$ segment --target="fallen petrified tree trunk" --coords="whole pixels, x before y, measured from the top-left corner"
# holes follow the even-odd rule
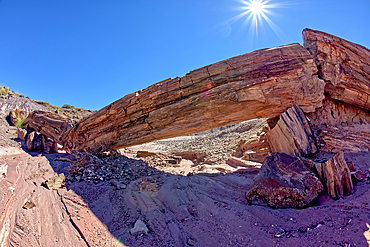
[[[330,197],[337,199],[342,198],[347,195],[351,194],[353,189],[353,185],[349,168],[345,161],[343,152],[338,152],[335,156],[324,163],[315,164],[315,168],[324,185],[324,186]]]
[[[34,130],[60,144],[62,144],[61,137],[66,130],[72,127],[70,119],[66,117],[60,115],[56,113],[37,110],[30,113],[25,121],[25,125],[29,129]]]
[[[315,58],[315,61],[319,69],[320,76],[326,81],[325,91],[331,98],[343,101],[352,105],[370,110],[370,50],[362,46],[320,31],[305,29],[303,32],[304,45]]]
[[[272,152],[286,153],[286,154],[298,156],[304,156],[308,154],[315,153],[317,149],[315,138],[312,133],[306,117],[300,108],[296,105],[293,106],[282,113],[275,127],[266,134],[267,139],[270,145]]]
[[[268,118],[277,117],[288,108],[296,104],[306,112],[311,112],[322,104],[324,87],[324,82],[317,77],[317,69],[312,57],[307,50],[298,44],[293,44],[276,48],[260,50],[233,58],[192,71],[183,77],[163,81],[138,92],[130,94],[111,104],[81,121],[73,128],[65,133],[62,138],[65,148],[74,150],[95,149],[106,143],[116,149],[161,139],[185,135],[256,118]]]

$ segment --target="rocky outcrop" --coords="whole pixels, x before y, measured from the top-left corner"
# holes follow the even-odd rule
[[[326,82],[325,91],[329,96],[331,98],[339,100],[348,103],[352,105],[370,110],[370,50],[362,46],[320,31],[305,29],[303,32],[304,45],[315,58],[315,62],[318,66],[320,75]]]
[[[301,109],[296,105],[293,106],[282,113],[275,127],[266,134],[267,139],[271,147],[272,152],[276,152],[285,153],[291,155],[300,156],[304,156],[308,154],[314,153],[318,150],[316,144],[315,139],[312,133],[306,117]]]
[[[4,99],[0,98],[0,116],[5,117],[9,115],[11,110],[12,112],[18,108],[21,109],[27,113],[27,115],[31,112],[36,110],[40,110],[47,111],[47,109],[46,108],[27,98],[23,97],[22,97],[13,96],[6,99]]]
[[[266,158],[262,166],[260,173],[257,174],[246,196],[249,203],[264,206],[268,206],[274,208],[302,208],[315,201],[323,190],[323,185],[313,172],[308,169],[300,158],[281,153],[273,153]]]
[[[72,125],[69,118],[60,115],[56,113],[51,112],[39,111],[33,111],[29,115],[25,121],[27,128],[38,132],[47,137],[60,144],[62,144],[61,137],[66,130],[72,127]]]
[[[346,161],[345,161],[343,152],[338,152],[335,156],[324,163],[315,164],[315,168],[329,196],[335,199],[343,198],[343,197],[352,193],[353,187],[350,170],[347,165]]]
[[[66,148],[80,150],[88,148],[96,148],[106,143],[116,149],[161,139],[179,136],[194,133],[251,119],[277,117],[288,108],[296,104],[306,112],[312,112],[322,104],[324,83],[316,76],[317,69],[312,56],[300,44],[293,44],[271,49],[264,49],[236,57],[192,71],[183,77],[162,81],[138,92],[130,94],[107,106],[80,122],[63,136],[63,142]]]

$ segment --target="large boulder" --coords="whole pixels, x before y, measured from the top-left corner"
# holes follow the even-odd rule
[[[249,203],[257,205],[268,206],[274,208],[302,208],[315,201],[323,190],[323,186],[319,178],[310,170],[306,166],[302,159],[282,153],[271,153],[265,160],[260,171],[256,176],[250,188],[247,193],[246,197]]]

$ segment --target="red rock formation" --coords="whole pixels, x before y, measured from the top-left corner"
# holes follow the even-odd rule
[[[362,46],[323,32],[307,29],[306,28],[303,32],[304,45],[315,58],[315,61],[318,67],[320,75],[326,82],[325,91],[331,98],[343,101],[352,105],[370,110],[370,50]]]
[[[317,69],[311,55],[299,43],[276,48],[260,50],[233,58],[192,71],[184,77],[166,80],[135,93],[130,94],[104,108],[80,122],[63,136],[63,142],[66,148],[80,150],[88,148],[94,149],[104,144],[112,145],[115,149],[161,139],[194,133],[255,118],[268,118],[277,117],[288,108],[296,104],[306,112],[311,112],[321,105],[323,98],[323,91],[324,83],[316,76]]]

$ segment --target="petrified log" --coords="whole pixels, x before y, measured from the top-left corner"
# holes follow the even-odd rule
[[[306,117],[301,109],[296,105],[288,109],[283,113],[281,114],[280,118],[274,128],[268,132],[267,132],[266,136],[271,148],[272,152],[279,152],[297,156],[304,156],[311,153],[315,153],[317,150],[315,139],[312,133]]]
[[[50,112],[41,111],[37,110],[30,113],[25,121],[25,125],[30,129],[36,131],[62,145],[61,138],[62,134],[68,129],[72,127],[71,121],[69,118],[60,115],[56,113]]]
[[[116,149],[161,139],[185,135],[256,118],[270,118],[277,117],[288,108],[295,104],[299,105],[305,112],[311,112],[322,104],[324,87],[325,83],[316,76],[317,69],[312,57],[305,48],[296,43],[276,48],[260,50],[233,58],[192,71],[183,77],[165,80],[138,92],[130,94],[107,106],[90,116],[82,120],[73,128],[63,135],[64,148],[77,150],[94,149],[106,143]]]
[[[40,134],[36,132],[31,132],[31,133],[27,135],[26,146],[27,144],[27,149],[30,151],[37,151],[42,150],[43,146],[44,145],[42,145],[44,141],[43,139],[44,137]]]
[[[326,82],[325,91],[331,98],[337,99],[353,105],[367,109],[370,109],[370,50],[360,45],[345,40],[323,32],[307,29],[306,28],[303,32],[304,45],[315,58],[315,61],[318,67],[320,75]]]
[[[46,154],[53,153],[58,153],[58,149],[57,142],[54,141],[46,137],[44,137],[43,140],[43,149]]]
[[[253,183],[247,193],[246,197],[249,203],[264,206],[268,206],[274,208],[302,208],[315,201],[323,190],[323,186],[319,178],[316,177],[314,173],[307,168],[302,160],[298,157],[291,156],[283,153],[274,153],[267,156],[261,168],[261,170],[254,179]]]
[[[370,111],[365,109],[359,108],[352,105],[328,98],[323,101],[323,106],[319,108],[314,112],[308,114],[313,132],[315,133],[316,139],[321,151],[335,153],[342,151],[351,153],[364,152],[370,151]]]
[[[321,179],[328,194],[331,198],[336,199],[342,198],[347,195],[351,194],[353,189],[353,185],[350,171],[346,162],[345,161],[343,152],[338,152],[335,156],[324,163],[319,163],[315,164],[315,168],[318,174]]]

